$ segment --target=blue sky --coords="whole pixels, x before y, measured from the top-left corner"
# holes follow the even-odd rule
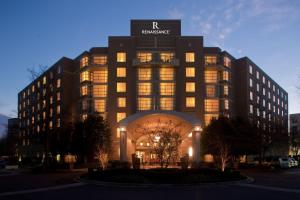
[[[107,46],[107,37],[111,35],[129,35],[130,19],[182,19],[182,35],[203,35],[205,46],[219,46],[236,57],[248,56],[267,73],[289,93],[289,113],[300,112],[300,97],[295,88],[300,82],[298,78],[300,74],[299,54],[300,50],[300,0],[241,0],[205,1],[157,0],[145,1],[139,0],[117,1],[111,0],[107,1],[55,0],[29,0],[25,1],[15,0],[0,0],[0,66],[1,70],[0,77],[0,113],[11,116],[16,116],[17,102],[17,93],[30,82],[29,75],[25,69],[42,65],[50,66],[63,56],[74,58],[82,52],[96,46]]]

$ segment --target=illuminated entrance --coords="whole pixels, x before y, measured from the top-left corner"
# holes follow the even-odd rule
[[[152,151],[159,140],[158,134],[163,130],[170,129],[180,134],[181,142],[179,146],[178,157],[179,158],[187,154],[190,156],[190,160],[196,162],[200,162],[200,136],[202,129],[200,120],[190,115],[184,113],[173,111],[148,111],[137,113],[126,118],[119,122],[120,134],[120,161],[131,161],[131,155],[136,154],[141,160],[143,164],[153,164],[157,163],[156,153]]]

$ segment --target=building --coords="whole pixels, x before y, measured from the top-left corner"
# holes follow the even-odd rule
[[[17,118],[10,118],[9,120],[8,118],[7,133],[6,141],[7,149],[7,154],[10,156],[17,156],[18,154],[19,148],[18,150],[19,134],[19,119]]]
[[[189,153],[196,162],[200,161],[200,147],[199,140],[202,128],[209,123],[212,118],[216,118],[221,115],[230,117],[239,116],[249,119],[258,126],[272,131],[276,124],[280,124],[287,129],[288,119],[288,93],[283,89],[247,57],[238,59],[217,47],[203,47],[203,36],[181,36],[181,20],[131,20],[131,36],[109,36],[108,47],[96,47],[84,52],[75,59],[62,58],[39,77],[22,90],[19,94],[19,115],[21,127],[21,139],[23,146],[30,147],[39,132],[55,128],[61,128],[69,123],[78,120],[84,120],[90,114],[97,112],[107,119],[112,129],[113,150],[112,157],[116,159],[129,160],[131,153],[136,153],[145,160],[150,160],[153,156],[150,152],[147,139],[143,134],[143,126],[153,127],[157,123],[164,124],[171,120],[175,124],[182,124],[181,129],[182,137],[185,142],[180,150],[181,154]],[[42,147],[39,152],[43,152]]]
[[[300,113],[296,113],[294,114],[290,114],[290,127],[290,155],[299,155],[300,153]]]

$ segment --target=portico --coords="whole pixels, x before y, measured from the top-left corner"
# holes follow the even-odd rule
[[[160,127],[171,126],[177,129],[182,139],[182,142],[179,148],[179,156],[183,156],[189,154],[191,160],[197,163],[201,161],[200,142],[201,133],[202,129],[202,125],[201,121],[197,118],[193,116],[188,114],[175,111],[150,111],[140,112],[130,116],[124,119],[119,122],[120,134],[120,161],[131,161],[131,155],[135,153],[141,156],[145,161],[150,163],[153,159],[153,155],[151,153],[146,130],[150,130],[154,133]],[[155,126],[156,130],[153,130]]]

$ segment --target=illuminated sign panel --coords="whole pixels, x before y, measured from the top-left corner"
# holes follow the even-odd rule
[[[160,35],[161,36],[169,36],[171,35],[176,36],[180,36],[181,34],[181,21],[179,20],[131,20],[131,36],[152,36],[150,35],[156,36]]]

